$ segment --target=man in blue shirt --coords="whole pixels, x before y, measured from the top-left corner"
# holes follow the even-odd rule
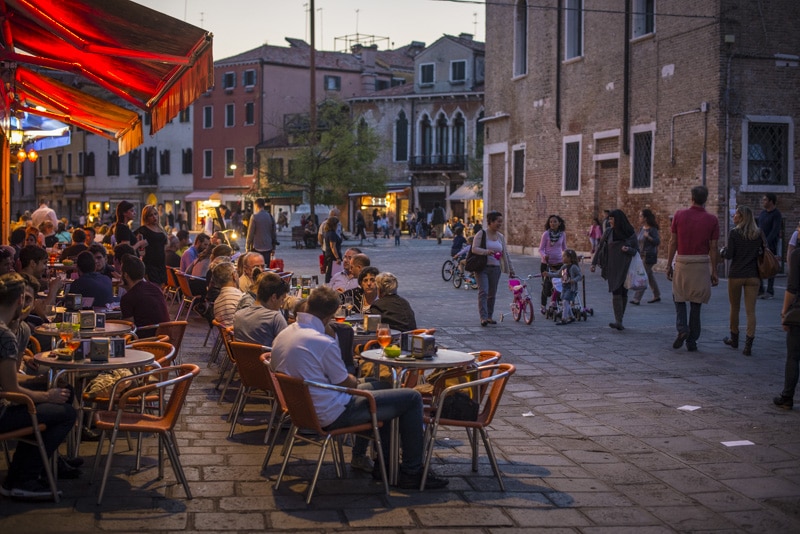
[[[96,267],[94,255],[88,251],[84,251],[77,256],[76,263],[79,275],[79,278],[72,283],[70,287],[70,292],[80,294],[84,299],[88,297],[93,299],[92,307],[104,307],[110,302],[114,302],[112,282],[110,278],[102,273],[95,271]]]

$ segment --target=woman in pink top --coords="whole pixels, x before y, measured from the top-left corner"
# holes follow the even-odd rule
[[[565,221],[558,215],[551,215],[548,220],[545,226],[545,231],[542,236],[539,248],[541,259],[540,271],[544,273],[549,270],[552,271],[560,271],[562,264],[562,254],[566,247]],[[545,313],[547,304],[553,289],[552,282],[549,277],[542,276],[543,284],[541,298],[542,313]]]

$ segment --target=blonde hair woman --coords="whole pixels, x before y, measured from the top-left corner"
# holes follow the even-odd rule
[[[729,268],[728,291],[730,310],[729,324],[730,328],[730,337],[724,338],[723,342],[734,349],[738,349],[739,336],[739,316],[741,297],[743,292],[747,320],[745,344],[743,354],[747,356],[751,356],[756,326],[756,301],[760,282],[757,262],[762,246],[762,234],[756,223],[752,210],[745,206],[739,206],[733,217],[734,227],[729,234],[727,246],[722,249],[721,254],[725,259],[731,260]]]
[[[167,242],[167,235],[160,223],[156,207],[152,205],[147,205],[142,209],[141,216],[141,226],[135,231],[138,241],[143,241],[145,254],[142,260],[145,265],[147,280],[158,285],[162,285],[166,283],[166,254],[165,249]]]

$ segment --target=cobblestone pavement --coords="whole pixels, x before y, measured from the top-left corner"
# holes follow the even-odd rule
[[[726,284],[724,279],[703,311],[703,332],[697,353],[671,349],[675,333],[669,283],[659,275],[664,301],[628,307],[624,331],[610,330],[610,296],[599,274],[587,273],[586,305],[595,311],[586,321],[558,327],[538,314],[532,326],[509,319],[482,329],[478,320],[475,290],[455,289],[439,275],[450,244],[404,238],[399,248],[388,240],[365,246],[374,266],[394,272],[400,279],[399,293],[411,301],[420,326],[437,326],[437,342],[452,348],[500,350],[504,361],[517,365],[491,432],[508,491],[501,493],[483,452],[478,473],[471,472],[464,432],[442,432],[435,451],[435,470],[451,478],[448,489],[422,492],[393,490],[388,498],[368,475],[357,472],[339,480],[328,462],[311,506],[304,505],[303,493],[311,472],[310,464],[290,466],[288,482],[277,492],[272,487],[280,456],[275,454],[266,473],[260,473],[267,412],[262,404],[252,404],[232,440],[227,438],[229,401],[218,406],[214,382],[218,369],[205,367],[209,349],[202,346],[207,327],[195,318],[184,342],[183,359],[202,365],[177,433],[194,499],[187,501],[168,466],[165,481],[156,481],[155,450],[150,443],[141,472],[132,473],[133,458],[122,441],[103,505],[95,505],[97,485],[88,485],[89,468],[80,480],[60,482],[64,495],[61,503],[23,504],[0,499],[0,528],[6,532],[84,532],[94,530],[125,532],[209,531],[350,532],[354,531],[494,533],[529,532],[575,533],[736,532],[800,532],[800,413],[781,411],[770,404],[782,385],[785,338],[778,321],[780,300],[758,301],[759,324],[752,358],[723,345],[728,313]],[[283,248],[279,255],[291,271],[314,274],[319,251]],[[538,272],[538,259],[513,256],[518,275]],[[510,293],[502,279],[495,316],[509,311]],[[88,442],[80,450],[89,462],[96,445]],[[748,440],[752,445],[728,447],[721,442]],[[775,283],[781,296],[785,278]],[[678,410],[687,405],[700,407],[694,411]],[[531,282],[535,298],[540,284]]]

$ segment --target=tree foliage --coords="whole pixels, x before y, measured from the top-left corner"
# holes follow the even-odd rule
[[[292,140],[291,145],[295,148],[291,165],[283,179],[272,179],[268,186],[271,191],[302,189],[306,194],[310,207],[311,213],[315,213],[315,206],[319,204],[340,205],[350,192],[363,192],[379,196],[385,195],[387,170],[374,164],[382,147],[382,140],[364,121],[353,118],[347,105],[336,101],[325,101],[319,105],[317,133],[314,138],[305,124],[285,132],[287,138]]]

